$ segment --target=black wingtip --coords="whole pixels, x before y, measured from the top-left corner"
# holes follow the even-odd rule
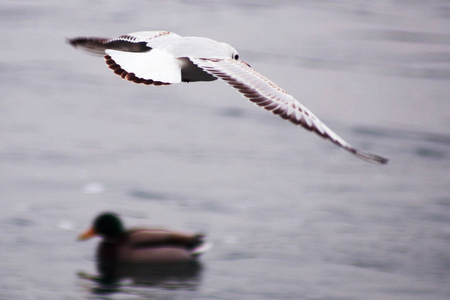
[[[358,150],[354,151],[350,151],[354,154],[359,158],[365,161],[376,164],[381,164],[383,165],[388,163],[389,161],[390,160],[386,158],[375,154],[365,152]]]
[[[105,43],[109,40],[105,38],[91,38],[81,37],[77,37],[75,38],[66,38],[66,42],[72,46],[78,49],[80,49],[89,53],[99,55],[103,55],[105,51],[106,48]]]
[[[75,46],[73,42],[73,39],[67,38],[65,38],[66,43],[71,44],[69,45]]]
[[[76,48],[79,46],[83,46],[89,40],[86,38],[82,38],[79,37],[75,38],[66,38],[66,42],[72,46]]]

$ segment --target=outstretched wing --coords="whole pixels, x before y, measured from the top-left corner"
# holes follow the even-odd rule
[[[252,102],[297,125],[300,125],[306,129],[315,132],[320,136],[327,139],[362,159],[369,162],[381,164],[386,164],[389,159],[373,154],[364,152],[357,149],[345,141],[323,123],[310,111],[300,103],[292,96],[287,93],[277,85],[254,70],[245,62],[231,59],[189,58],[192,62],[210,74],[223,80],[236,89]]]
[[[174,33],[166,31],[148,31],[144,32],[137,32],[124,35],[112,39],[108,38],[90,37],[79,37],[71,39],[67,39],[67,42],[73,46],[89,53],[104,56],[107,49],[128,52],[146,52],[152,49],[155,42],[158,43],[158,38],[164,37],[167,38],[179,38],[180,36]]]
[[[172,54],[158,48],[159,44],[160,45],[181,37],[177,34],[165,31],[149,31],[145,32],[137,32],[124,35],[114,39],[100,38],[76,38],[68,40],[71,45],[93,54],[97,54],[104,55],[107,64],[115,73],[123,78],[137,83],[161,85],[181,82],[182,77],[180,60]]]

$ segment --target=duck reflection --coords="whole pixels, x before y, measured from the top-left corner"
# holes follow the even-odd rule
[[[113,262],[97,262],[97,267],[98,275],[93,276],[82,272],[78,274],[80,278],[90,280],[94,284],[87,287],[90,293],[97,295],[104,295],[116,293],[135,294],[138,289],[140,294],[143,294],[142,287],[156,288],[164,290],[195,290],[200,286],[203,267],[201,263],[197,261],[190,261],[192,262],[165,264],[141,264]]]
[[[195,287],[200,282],[202,267],[201,263],[197,261],[191,261],[193,262],[166,264],[135,264],[127,263],[105,262],[97,262],[97,270],[99,274],[98,282],[109,284],[114,284],[124,280],[131,280],[133,284],[164,287],[186,287],[184,286]]]

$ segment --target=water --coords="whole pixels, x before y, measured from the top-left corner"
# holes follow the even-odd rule
[[[378,1],[374,3],[358,1],[335,2],[331,1],[229,1],[218,3],[206,1],[135,1],[131,4],[118,1],[75,2],[47,1],[2,1],[1,6],[0,111],[0,188],[1,192],[0,299],[145,299],[448,299],[450,295],[450,104],[450,4],[446,1]],[[102,60],[76,51],[65,43],[65,38],[79,36],[114,36],[139,30],[161,30],[187,35],[204,36],[231,43],[245,61],[286,89],[353,145],[392,159],[386,167],[368,164],[309,133],[275,117],[247,102],[230,88],[221,82],[182,84],[159,88],[136,85],[120,79],[107,69]],[[192,275],[157,285],[139,284],[128,278],[116,291],[102,295],[101,285],[91,279],[98,274],[94,256],[95,241],[78,243],[75,237],[103,210],[119,212],[128,226],[146,225],[206,233],[214,248],[200,259],[201,267]]]

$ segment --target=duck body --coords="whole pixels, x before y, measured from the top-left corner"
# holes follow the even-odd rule
[[[204,242],[204,236],[201,234],[192,234],[162,229],[152,229],[140,228],[124,230],[121,222],[117,215],[110,213],[106,213],[97,217],[92,228],[81,235],[79,239],[84,240],[97,235],[103,238],[97,249],[97,260],[103,262],[147,263],[169,263],[186,262],[194,260],[208,249],[209,245]]]
[[[98,245],[97,252],[97,259],[105,261],[111,261],[135,263],[139,263],[143,262],[150,263],[165,263],[189,261],[194,259],[199,255],[198,248],[202,244],[201,239],[202,235],[193,235],[177,232],[159,229],[135,229],[124,232],[121,236],[111,239],[105,239]]]

